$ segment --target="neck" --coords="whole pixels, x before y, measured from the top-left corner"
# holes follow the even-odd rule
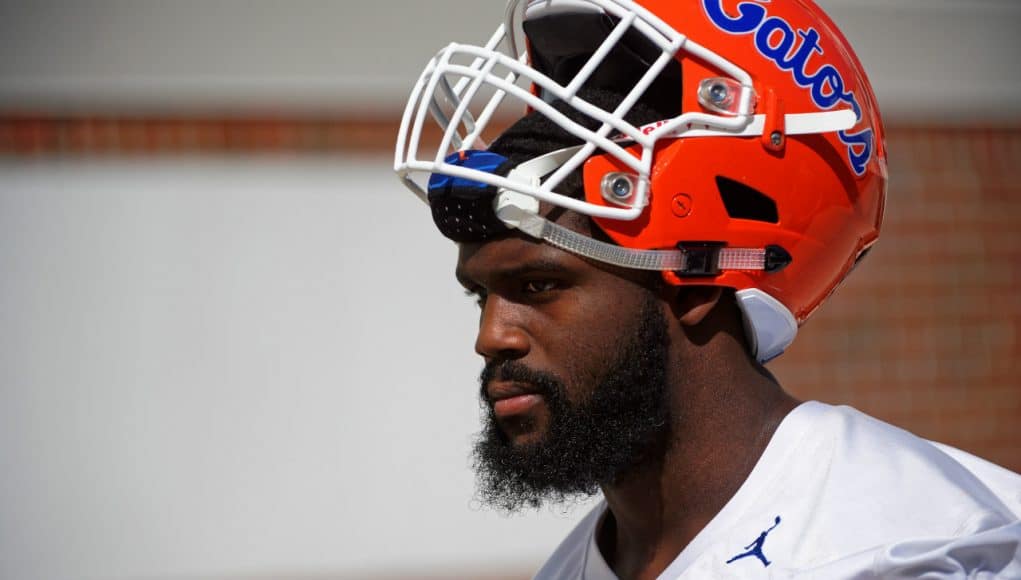
[[[649,461],[603,490],[611,514],[599,537],[600,550],[621,579],[656,578],[725,505],[749,475],[780,422],[799,403],[785,393],[766,370],[742,356],[747,364],[706,370],[708,365],[687,366],[682,388],[673,390],[677,399],[671,402],[673,417],[668,441],[655,461]],[[693,376],[696,368],[704,369],[701,377]]]

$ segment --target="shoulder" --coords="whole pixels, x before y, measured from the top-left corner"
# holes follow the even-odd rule
[[[740,489],[739,514],[730,514],[731,524],[716,537],[713,548],[721,552],[711,562],[732,574],[739,568],[753,572],[757,561],[747,558],[725,565],[727,557],[741,553],[741,542],[749,543],[775,519],[783,522],[769,533],[766,551],[776,564],[770,572],[812,573],[819,577],[846,577],[862,571],[867,577],[896,577],[906,570],[921,573],[927,570],[950,570],[950,578],[980,570],[1007,571],[1021,565],[1020,476],[954,448],[933,443],[848,407],[835,407],[818,403],[807,403],[794,410],[778,431],[780,449],[767,450],[756,469],[754,489]]]
[[[990,489],[1016,516],[1021,517],[1021,475],[986,460],[950,446],[933,442],[932,444],[974,475],[986,487]]]
[[[1005,522],[1018,519],[1021,508],[1021,476],[952,447],[932,442],[848,407],[838,407],[808,402],[801,411],[806,411],[812,424],[791,467],[806,480],[806,491],[843,501],[871,506],[870,513],[880,519],[889,519],[895,514],[914,520],[925,520],[919,525],[951,528],[956,525],[963,525],[978,512],[1000,515]]]

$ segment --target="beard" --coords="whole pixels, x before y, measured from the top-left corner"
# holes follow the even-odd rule
[[[473,463],[477,475],[479,500],[489,505],[509,512],[525,507],[539,508],[544,502],[556,503],[592,496],[602,486],[618,481],[638,465],[664,449],[669,429],[670,415],[667,400],[667,358],[669,338],[666,322],[653,297],[649,295],[642,304],[634,328],[622,335],[617,355],[605,372],[583,401],[574,404],[567,400],[565,382],[554,374],[534,370],[514,360],[488,362],[481,375],[484,425],[473,450]],[[485,386],[497,376],[502,380],[525,383],[543,395],[549,416],[548,428],[538,441],[515,446],[499,427],[492,405],[487,403]]]

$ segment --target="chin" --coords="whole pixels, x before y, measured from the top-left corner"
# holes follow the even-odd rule
[[[539,443],[548,435],[549,427],[549,415],[535,408],[532,412],[496,417],[496,423],[503,438],[510,444],[515,447],[522,445],[531,445]]]
[[[498,422],[500,431],[504,439],[510,447],[517,449],[539,446],[546,442],[548,435],[548,429],[545,422],[540,422],[530,419],[516,417]]]

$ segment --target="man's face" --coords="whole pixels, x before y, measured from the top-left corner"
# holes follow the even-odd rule
[[[480,386],[487,421],[474,451],[482,499],[506,510],[597,491],[599,485],[613,482],[663,442],[668,424],[665,371],[669,338],[660,300],[631,273],[610,270],[548,245],[515,235],[481,244],[462,244],[456,273],[463,286],[478,295],[481,309],[476,351],[486,360]]]

